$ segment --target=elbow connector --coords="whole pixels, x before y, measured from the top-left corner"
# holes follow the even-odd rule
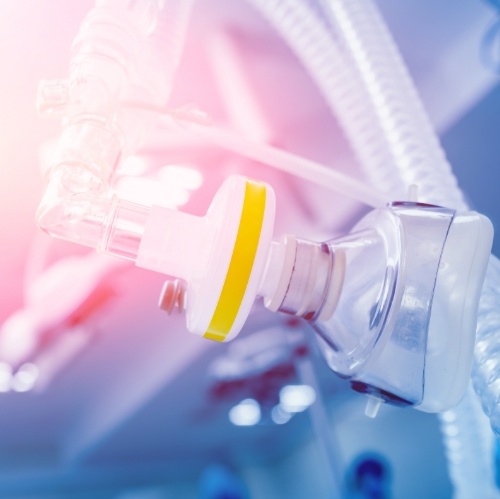
[[[109,183],[120,155],[121,146],[118,134],[101,123],[90,120],[81,120],[69,124],[65,127],[60,138],[53,162],[54,166],[48,171],[48,182],[44,195],[37,212],[37,222],[41,229],[51,235],[96,248],[99,246],[99,235],[113,202],[110,192]]]
[[[40,228],[51,235],[105,251],[116,252],[121,256],[135,260],[148,208],[117,200],[112,194],[109,185],[120,159],[138,149],[156,119],[154,113],[125,106],[123,102],[163,104],[170,91],[172,74],[177,62],[182,38],[177,36],[184,32],[191,2],[179,1],[173,2],[169,11],[176,22],[172,25],[158,22],[164,4],[155,0],[129,3],[100,0],[86,17],[73,45],[69,79],[42,83],[39,88],[37,107],[42,114],[65,116],[66,122],[49,176],[48,185],[37,213],[37,221]],[[176,26],[171,49],[171,63],[167,71],[160,55],[156,37],[171,31]],[[114,247],[114,227],[120,227],[123,219],[129,226],[129,239]]]
[[[52,172],[43,197],[37,211],[36,217],[38,226],[45,232],[53,236],[95,248],[99,247],[105,221],[113,205],[113,197],[109,195],[106,184],[94,173],[82,165],[67,163],[59,166]]]
[[[49,235],[93,248],[100,251],[134,261],[137,257],[139,248],[150,209],[140,205],[119,199],[108,187],[106,182],[93,172],[82,165],[74,164],[63,164],[53,171],[36,215],[38,226]]]

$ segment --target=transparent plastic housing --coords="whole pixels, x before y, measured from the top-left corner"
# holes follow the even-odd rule
[[[354,388],[361,392],[371,394],[395,404],[420,404],[424,395],[424,376],[429,326],[435,286],[442,254],[454,212],[443,208],[411,203],[399,203],[386,210],[374,211],[362,220],[350,237],[329,243],[333,251],[344,251],[346,255],[346,272],[342,294],[335,313],[329,320],[313,322],[312,326],[318,334],[321,349],[330,367],[340,375],[350,379]]]
[[[99,0],[85,18],[73,44],[68,79],[40,83],[37,106],[41,114],[64,116],[64,126],[48,176],[48,184],[37,213],[38,225],[51,235],[130,259],[135,260],[149,212],[147,208],[116,199],[111,188],[120,161],[140,148],[156,123],[157,115],[150,110],[164,107],[171,91],[175,71],[181,54],[192,0],[146,0],[138,2],[129,2],[117,0]]]
[[[396,203],[386,208],[372,211],[359,222],[347,236],[322,243],[297,240],[290,235],[273,245],[264,279],[260,291],[268,308],[304,318],[309,322],[316,334],[322,352],[330,368],[341,376],[350,380],[354,389],[392,403],[417,405],[423,402],[426,363],[429,359],[428,336],[435,288],[444,248],[454,216],[454,210],[415,203]],[[434,345],[442,343],[433,339]]]
[[[72,241],[111,254],[135,261],[149,214],[149,208],[116,198],[98,175],[78,164],[66,164],[53,172],[41,203],[38,208],[37,217],[40,228],[52,236]]]
[[[380,338],[389,316],[388,312],[395,296],[399,263],[400,247],[399,241],[394,237],[390,241],[374,229],[367,228],[356,231],[345,237],[328,242],[327,244],[333,254],[343,254],[345,259],[345,272],[342,292],[335,312],[328,320],[312,320],[312,326],[318,334],[324,355],[331,368],[340,375],[350,377],[357,373],[369,357]]]
[[[114,208],[111,212],[110,219],[106,226],[106,230],[103,235],[99,250],[135,262],[138,256],[140,246],[148,219],[150,215],[150,208],[133,203],[121,200],[117,200],[114,204]]]
[[[66,163],[59,168],[51,171],[50,179],[41,202],[37,211],[37,221],[40,228],[50,235],[95,248],[98,247],[106,217],[113,201],[105,196],[109,188],[97,174],[76,163]]]

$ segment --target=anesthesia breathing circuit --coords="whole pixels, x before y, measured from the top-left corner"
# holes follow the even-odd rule
[[[203,123],[195,112],[183,117],[166,109],[192,6],[189,0],[98,0],[84,21],[74,43],[68,79],[41,82],[37,103],[40,113],[63,117],[63,129],[48,177],[47,187],[37,214],[40,227],[49,234],[136,262],[137,266],[180,279],[177,285],[169,280],[161,298],[166,309],[181,301],[189,331],[214,341],[229,341],[240,332],[258,296],[269,310],[299,316],[313,330],[330,369],[351,382],[353,389],[369,395],[371,414],[381,402],[411,406],[427,412],[439,412],[454,406],[462,399],[471,376],[480,300],[480,322],[474,372],[477,389],[482,392],[497,433],[500,429],[490,378],[480,357],[487,358],[493,306],[485,295],[499,280],[498,262],[490,256],[494,228],[485,216],[468,210],[390,35],[374,5],[368,0],[326,0],[320,4],[335,33],[319,20],[316,11],[300,0],[251,0],[255,7],[279,32],[305,66],[343,128],[371,186],[343,176],[330,169],[263,144],[255,144]],[[119,198],[113,189],[119,163],[139,149],[155,126],[160,112],[185,134],[201,134],[213,143],[352,196],[373,208],[344,236],[321,242],[274,234],[275,195],[271,185],[239,176],[230,176],[220,188],[204,217],[158,206],[143,206]],[[480,297],[489,264],[486,291]]]

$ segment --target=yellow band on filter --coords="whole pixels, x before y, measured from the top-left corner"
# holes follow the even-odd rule
[[[231,329],[240,308],[252,270],[262,228],[266,203],[266,188],[263,184],[247,181],[245,191],[242,213],[233,252],[224,284],[213,316],[207,331],[204,335],[205,338],[217,341],[224,341]]]

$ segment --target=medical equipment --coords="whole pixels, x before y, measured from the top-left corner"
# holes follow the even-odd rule
[[[360,228],[373,231],[362,237],[352,261],[346,252],[345,272],[332,272],[341,267],[334,242],[316,245],[290,238],[277,245],[272,244],[272,191],[268,186],[238,178],[230,179],[202,222],[175,211],[167,216],[184,228],[191,224],[190,233],[198,239],[202,231],[214,246],[200,259],[186,257],[184,266],[172,255],[152,252],[166,241],[155,227],[162,227],[167,211],[142,207],[116,198],[109,188],[118,160],[137,148],[152,126],[169,92],[190,2],[166,2],[161,16],[158,2],[134,3],[130,13],[125,2],[101,1],[88,17],[76,42],[69,82],[59,82],[41,87],[39,106],[42,111],[63,114],[67,118],[48,185],[39,213],[39,224],[49,233],[143,263],[191,280],[186,303],[193,330],[220,337],[219,323],[223,323],[224,337],[230,338],[242,323],[259,289],[271,307],[276,306],[275,294],[283,280],[276,270],[287,263],[287,254],[320,255],[306,261],[315,261],[339,284],[331,288],[324,283],[305,295],[321,301],[321,290],[336,290],[324,299],[328,307],[338,300],[337,313],[348,309],[339,288],[363,286],[355,281],[357,262],[364,258],[371,264],[374,253],[381,265],[358,277],[373,277],[380,287],[369,288],[366,302],[360,301],[365,316],[364,328],[359,330],[360,347],[382,349],[382,345],[417,360],[399,367],[407,369],[408,378],[399,378],[401,371],[382,372],[383,366],[366,361],[367,373],[352,376],[356,386],[379,398],[405,401],[439,411],[435,401],[442,401],[443,383],[428,401],[416,380],[440,378],[436,371],[440,359],[446,359],[446,373],[450,367],[469,364],[464,350],[432,359],[432,349],[441,354],[447,346],[433,334],[451,317],[468,330],[467,341],[472,348],[472,324],[492,231],[484,218],[474,214],[458,214],[448,210],[405,203],[407,185],[418,184],[418,201],[466,212],[466,208],[416,94],[376,10],[370,2],[325,2],[324,11],[336,28],[334,37],[305,3],[253,0],[289,42],[309,70],[345,130],[368,177],[388,199],[403,202],[381,209],[362,221]],[[392,332],[415,303],[412,291],[421,285],[423,307],[418,306],[420,327],[430,321],[428,344],[426,326],[420,338],[397,338]],[[174,22],[172,49],[171,65],[158,64],[157,49],[149,35],[157,22],[160,35],[168,20]],[[491,362],[481,362],[475,371],[476,385],[485,390],[488,411],[496,417],[495,378],[490,376]],[[230,270],[234,255],[246,262],[245,287],[235,299],[234,287],[224,292],[226,268]],[[491,317],[495,310],[482,296],[479,360],[489,359]],[[428,280],[421,284],[419,268],[410,271],[414,255],[427,256],[428,246],[433,248]],[[466,265],[452,258],[455,241],[471,241],[470,233],[481,235],[467,248]],[[345,376],[353,374],[350,367],[340,367],[330,337],[317,325],[329,349],[328,361]],[[226,295],[233,308],[230,327],[217,313],[217,303]],[[471,288],[449,285],[448,268],[460,270],[450,278],[468,283],[468,269],[476,276]],[[244,234],[240,244],[240,231],[253,230],[253,255],[232,248],[247,248]],[[490,296],[496,296],[496,260],[492,260],[487,288]],[[447,299],[436,316],[438,303],[451,288],[463,291],[456,302]],[[409,238],[423,243],[427,251],[419,253],[416,244],[403,246],[415,254],[401,252],[401,243]],[[247,227],[243,215],[257,209],[259,224]],[[184,250],[199,249],[178,231],[175,236]],[[364,344],[364,330],[374,329],[377,344]],[[292,297],[287,295],[286,307],[303,316],[302,303],[289,304]],[[312,319],[329,320],[329,315],[314,317],[324,304],[312,304]],[[460,322],[453,310],[467,310],[467,318]],[[222,230],[233,243],[225,247],[218,231]],[[208,282],[216,291],[205,306]],[[432,227],[433,237],[428,235],[415,220]],[[446,404],[456,402],[458,389]],[[208,269],[206,281],[199,273]],[[434,366],[424,374],[421,368]],[[325,248],[326,256],[315,248]],[[395,311],[387,303],[397,304]]]

